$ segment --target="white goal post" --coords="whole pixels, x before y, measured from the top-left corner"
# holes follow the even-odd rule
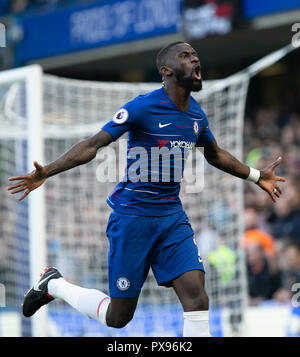
[[[8,120],[11,119],[17,119],[13,116],[7,115],[6,120],[1,121],[0,139],[18,138],[27,141],[27,158],[26,167],[28,172],[33,171],[33,161],[44,162],[43,116],[43,75],[41,67],[36,65],[26,67],[3,72],[0,73],[0,84],[10,86],[17,84],[23,85],[26,105],[24,116],[21,120]],[[29,266],[30,286],[38,279],[40,273],[47,263],[46,250],[45,211],[44,188],[42,187],[28,196],[28,213],[29,257]],[[47,336],[46,328],[47,310],[43,309],[32,318],[32,336]],[[4,106],[2,109],[5,117],[5,110],[10,108]]]

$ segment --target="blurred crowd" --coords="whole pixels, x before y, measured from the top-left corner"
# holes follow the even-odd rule
[[[283,193],[281,197],[274,204],[269,196],[255,185],[246,183],[245,188],[245,235],[243,241],[246,251],[250,304],[255,305],[265,300],[271,299],[282,302],[290,302],[294,294],[298,291],[296,283],[300,283],[300,148],[300,112],[297,107],[300,102],[294,92],[294,105],[286,105],[284,114],[279,111],[259,108],[252,117],[245,118],[244,149],[246,161],[250,166],[262,169],[282,155],[283,161],[275,170],[277,176],[282,176],[286,178],[286,183],[279,183]]]

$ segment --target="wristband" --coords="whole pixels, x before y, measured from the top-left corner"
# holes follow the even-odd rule
[[[252,182],[257,183],[260,178],[260,171],[251,167],[248,168],[250,168],[250,172],[248,178],[247,176],[247,180]]]

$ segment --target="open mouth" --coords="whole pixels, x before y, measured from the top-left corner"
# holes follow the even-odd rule
[[[197,65],[194,70],[194,76],[196,80],[201,80],[201,78],[200,65]]]

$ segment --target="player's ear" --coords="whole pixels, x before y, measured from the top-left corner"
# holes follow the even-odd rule
[[[166,66],[162,66],[160,69],[160,72],[162,76],[170,76],[174,73],[173,72],[170,67]]]

